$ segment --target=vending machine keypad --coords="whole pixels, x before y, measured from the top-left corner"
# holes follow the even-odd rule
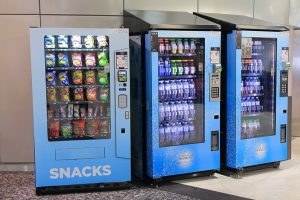
[[[212,73],[210,76],[210,101],[220,101],[220,74],[218,73]]]
[[[281,97],[285,97],[288,96],[288,71],[286,70],[282,70],[280,73],[280,95]]]

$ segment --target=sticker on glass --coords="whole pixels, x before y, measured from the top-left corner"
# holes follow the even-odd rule
[[[211,49],[210,56],[211,64],[219,64],[220,62],[220,48],[218,47],[212,47]]]
[[[252,45],[253,43],[252,38],[242,38],[242,58],[252,58]]]

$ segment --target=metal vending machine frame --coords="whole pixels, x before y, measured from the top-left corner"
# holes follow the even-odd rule
[[[279,167],[280,161],[290,159],[291,137],[288,129],[289,125],[288,112],[289,112],[288,103],[288,72],[290,65],[288,58],[289,37],[288,28],[285,26],[275,24],[257,19],[244,16],[207,13],[193,13],[196,15],[212,21],[222,26],[222,50],[223,55],[222,60],[225,65],[223,72],[222,87],[224,92],[222,96],[222,108],[226,108],[221,116],[222,123],[221,124],[222,135],[221,140],[221,161],[221,169],[223,173],[234,172],[239,176],[245,171],[249,171],[269,167]],[[251,40],[272,41],[277,46],[273,50],[274,54],[273,57],[276,61],[273,63],[273,67],[269,73],[264,71],[268,75],[273,77],[274,85],[273,84],[274,91],[265,91],[263,98],[267,98],[265,93],[270,93],[275,102],[272,109],[274,113],[274,118],[267,118],[273,121],[273,133],[266,131],[262,135],[250,137],[242,136],[242,128],[241,117],[243,116],[241,111],[242,95],[241,89],[242,75],[242,62],[243,38],[251,38]]]
[[[32,79],[35,155],[35,182],[37,195],[47,193],[89,191],[110,188],[128,187],[127,182],[131,181],[130,123],[130,89],[129,46],[128,42],[129,34],[128,29],[80,29],[48,28],[31,28],[30,33]],[[58,121],[57,125],[62,126],[63,120],[72,121],[72,130],[67,136],[63,135],[61,127],[56,129],[58,133],[54,136],[48,131],[53,128],[49,124],[50,119]],[[48,89],[60,91],[60,88],[67,88],[70,96],[64,102],[56,96],[50,103]],[[57,111],[58,115],[53,116],[49,110],[49,106],[70,105],[72,109],[65,111]],[[92,129],[86,130],[74,125],[76,120],[87,125],[88,120],[98,120],[92,124]],[[87,70],[94,71],[94,82],[92,86],[82,76],[87,76]],[[92,100],[85,93],[88,88],[97,88],[96,98]],[[74,76],[74,70],[81,71],[81,84],[75,85]],[[70,82],[66,84],[58,81],[67,80],[58,76],[62,70],[66,72]],[[102,85],[99,72],[109,74],[105,77],[109,85]],[[81,62],[86,64],[75,65],[75,58],[73,53],[80,53],[82,60],[77,62],[77,64]],[[71,37],[77,38],[79,47],[70,46]],[[77,87],[83,94],[81,101],[75,98]],[[75,116],[75,105],[80,105],[80,116]],[[99,55],[104,51],[108,52],[105,59],[100,61]],[[58,37],[63,40],[64,48],[58,46]],[[59,54],[65,56],[70,55],[66,59],[58,61]],[[82,105],[91,106],[88,110],[81,110]],[[101,44],[97,37],[104,38],[105,44]],[[95,58],[88,58],[87,53],[93,54]],[[48,79],[49,71],[54,77]],[[68,112],[68,116],[63,116],[64,112]],[[95,59],[89,62],[88,66],[88,59]],[[50,79],[52,85],[47,84]],[[88,113],[93,109],[93,114]],[[93,44],[96,39],[98,43]],[[103,66],[99,63],[103,61]],[[57,66],[61,64],[66,66]]]
[[[194,16],[188,13],[180,12],[146,11],[132,10],[124,10],[124,24],[130,31],[131,39],[130,43],[132,74],[132,102],[132,111],[136,119],[140,119],[139,123],[132,123],[132,131],[133,175],[144,181],[157,182],[165,180],[193,177],[201,175],[210,175],[219,170],[220,164],[219,139],[220,132],[220,72],[221,68],[220,61],[220,54],[221,36],[218,25]],[[169,55],[160,55],[158,51],[158,42],[159,38],[189,38],[203,40],[204,47],[203,52],[204,65],[199,67],[203,73],[203,118],[194,122],[199,124],[203,123],[203,141],[182,144],[170,145],[162,145],[159,138],[159,109],[158,84],[160,79],[158,67],[159,57],[167,56]],[[216,61],[211,61],[212,52],[216,52],[219,56]]]

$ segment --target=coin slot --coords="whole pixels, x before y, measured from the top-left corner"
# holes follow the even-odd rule
[[[214,115],[214,119],[219,119],[219,115]]]
[[[124,134],[125,134],[125,128],[121,128],[121,133]]]

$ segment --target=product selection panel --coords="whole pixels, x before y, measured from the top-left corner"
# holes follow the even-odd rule
[[[285,97],[288,96],[288,71],[284,70],[283,69],[280,73],[280,95],[281,97]]]
[[[220,101],[220,73],[214,73],[210,75],[210,101]]]
[[[119,51],[115,53],[115,57],[117,74],[117,87],[119,95],[118,96],[118,107],[121,108],[127,108],[128,104],[127,102],[128,100],[128,96],[126,93],[127,89],[128,73],[128,52],[126,51]]]

